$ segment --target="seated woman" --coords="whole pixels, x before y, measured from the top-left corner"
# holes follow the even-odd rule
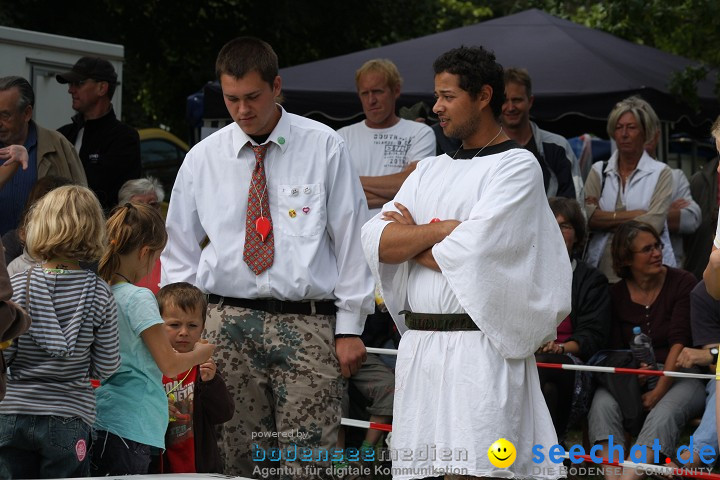
[[[613,238],[612,249],[613,269],[622,280],[611,287],[613,329],[610,343],[612,348],[627,349],[633,337],[633,327],[640,326],[643,332],[651,337],[658,368],[668,371],[676,370],[676,361],[683,347],[692,345],[690,321],[690,293],[697,282],[694,276],[688,272],[663,265],[662,258],[663,244],[657,231],[648,223],[629,221],[619,226]],[[695,379],[677,379],[662,375],[653,389],[642,393],[641,402],[647,414],[634,445],[645,446],[646,455],[649,464],[653,457],[651,447],[657,439],[660,444],[662,454],[671,457],[676,453],[676,445],[682,429],[687,421],[702,414],[705,396],[702,381]],[[590,441],[603,446],[598,455],[607,456],[608,438],[612,435],[614,444],[622,444],[624,439],[623,418],[618,401],[603,387],[597,387],[588,416]],[[622,480],[636,480],[642,477],[633,469],[624,469]],[[609,469],[604,476],[608,479],[619,478],[614,469]]]
[[[538,351],[536,358],[537,362],[552,363],[583,364],[596,352],[605,346],[610,328],[610,299],[607,278],[598,270],[577,259],[581,255],[586,237],[586,223],[578,202],[574,199],[556,197],[548,200],[561,230],[573,267],[572,296],[572,309],[568,317],[557,328],[557,340],[549,342]],[[559,440],[563,440],[568,428],[587,412],[590,390],[590,374],[583,372],[572,373],[568,371],[543,368],[538,368],[542,391],[549,409]]]

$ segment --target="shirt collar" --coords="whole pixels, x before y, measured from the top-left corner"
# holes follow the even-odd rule
[[[37,146],[37,129],[33,120],[29,122],[27,138],[24,145],[27,151],[29,152]]]
[[[34,121],[30,119],[28,126],[28,130],[25,141],[23,145],[29,153],[37,144],[37,130]],[[6,147],[11,145],[0,142],[0,147]]]
[[[275,143],[284,154],[291,140],[290,136],[291,124],[289,115],[282,106],[277,105],[281,112],[281,116],[277,124],[268,138],[266,144]],[[234,151],[238,152],[249,143],[254,146],[252,139],[236,124],[233,130],[233,145]]]
[[[653,164],[658,160],[653,159],[648,153],[644,151],[635,169],[640,172],[649,172],[653,170]],[[604,172],[608,172],[612,171],[619,174],[618,166],[619,160],[619,155],[616,150],[612,155]]]

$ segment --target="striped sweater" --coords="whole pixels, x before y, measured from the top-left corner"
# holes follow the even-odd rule
[[[64,273],[49,273],[38,266],[12,277],[13,301],[27,308],[32,320],[30,329],[16,340],[12,346],[2,352],[9,368],[7,392],[4,400],[0,403],[0,414],[54,415],[64,417],[79,417],[91,426],[95,418],[95,396],[90,384],[90,378],[105,379],[116,371],[120,364],[116,305],[109,286],[92,272],[84,270],[71,270]]]

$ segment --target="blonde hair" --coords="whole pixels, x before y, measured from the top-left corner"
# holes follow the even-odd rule
[[[511,67],[504,70],[504,81],[506,85],[509,83],[515,83],[524,86],[526,90],[526,94],[528,98],[532,97],[532,82],[531,78],[527,69]]]
[[[639,96],[632,96],[617,103],[608,117],[607,130],[610,139],[614,139],[615,130],[617,123],[622,115],[629,112],[633,114],[636,120],[642,128],[644,135],[644,143],[646,144],[653,140],[659,129],[659,119],[656,113],[650,104]]]
[[[31,257],[40,260],[49,260],[55,258],[92,262],[98,260],[106,248],[107,240],[102,209],[98,200],[94,193],[86,187],[71,185],[56,188],[45,195],[30,208],[25,225],[25,234],[26,246]]]
[[[356,72],[355,79],[357,88],[361,76],[366,73],[373,72],[382,73],[389,88],[393,91],[402,87],[403,80],[395,64],[390,59],[375,59],[365,62]]]
[[[720,140],[720,114],[713,123],[711,129],[711,134],[716,140]]]
[[[162,250],[167,242],[167,234],[163,220],[159,212],[149,205],[137,203],[127,203],[112,210],[111,215],[106,224],[109,243],[100,261],[98,270],[100,277],[109,282],[113,275],[120,269],[121,263],[120,256],[130,253],[143,247],[147,247],[153,252]]]

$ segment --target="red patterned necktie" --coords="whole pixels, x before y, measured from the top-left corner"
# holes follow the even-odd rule
[[[268,147],[267,145],[251,146],[255,154],[256,163],[252,175],[248,196],[248,201],[246,217],[246,234],[243,258],[251,270],[258,275],[273,265],[274,255],[274,235],[272,231],[272,226],[264,165],[264,157]],[[269,231],[264,231],[268,224],[270,226]],[[258,232],[265,232],[265,238]],[[258,221],[263,216],[266,220]]]

